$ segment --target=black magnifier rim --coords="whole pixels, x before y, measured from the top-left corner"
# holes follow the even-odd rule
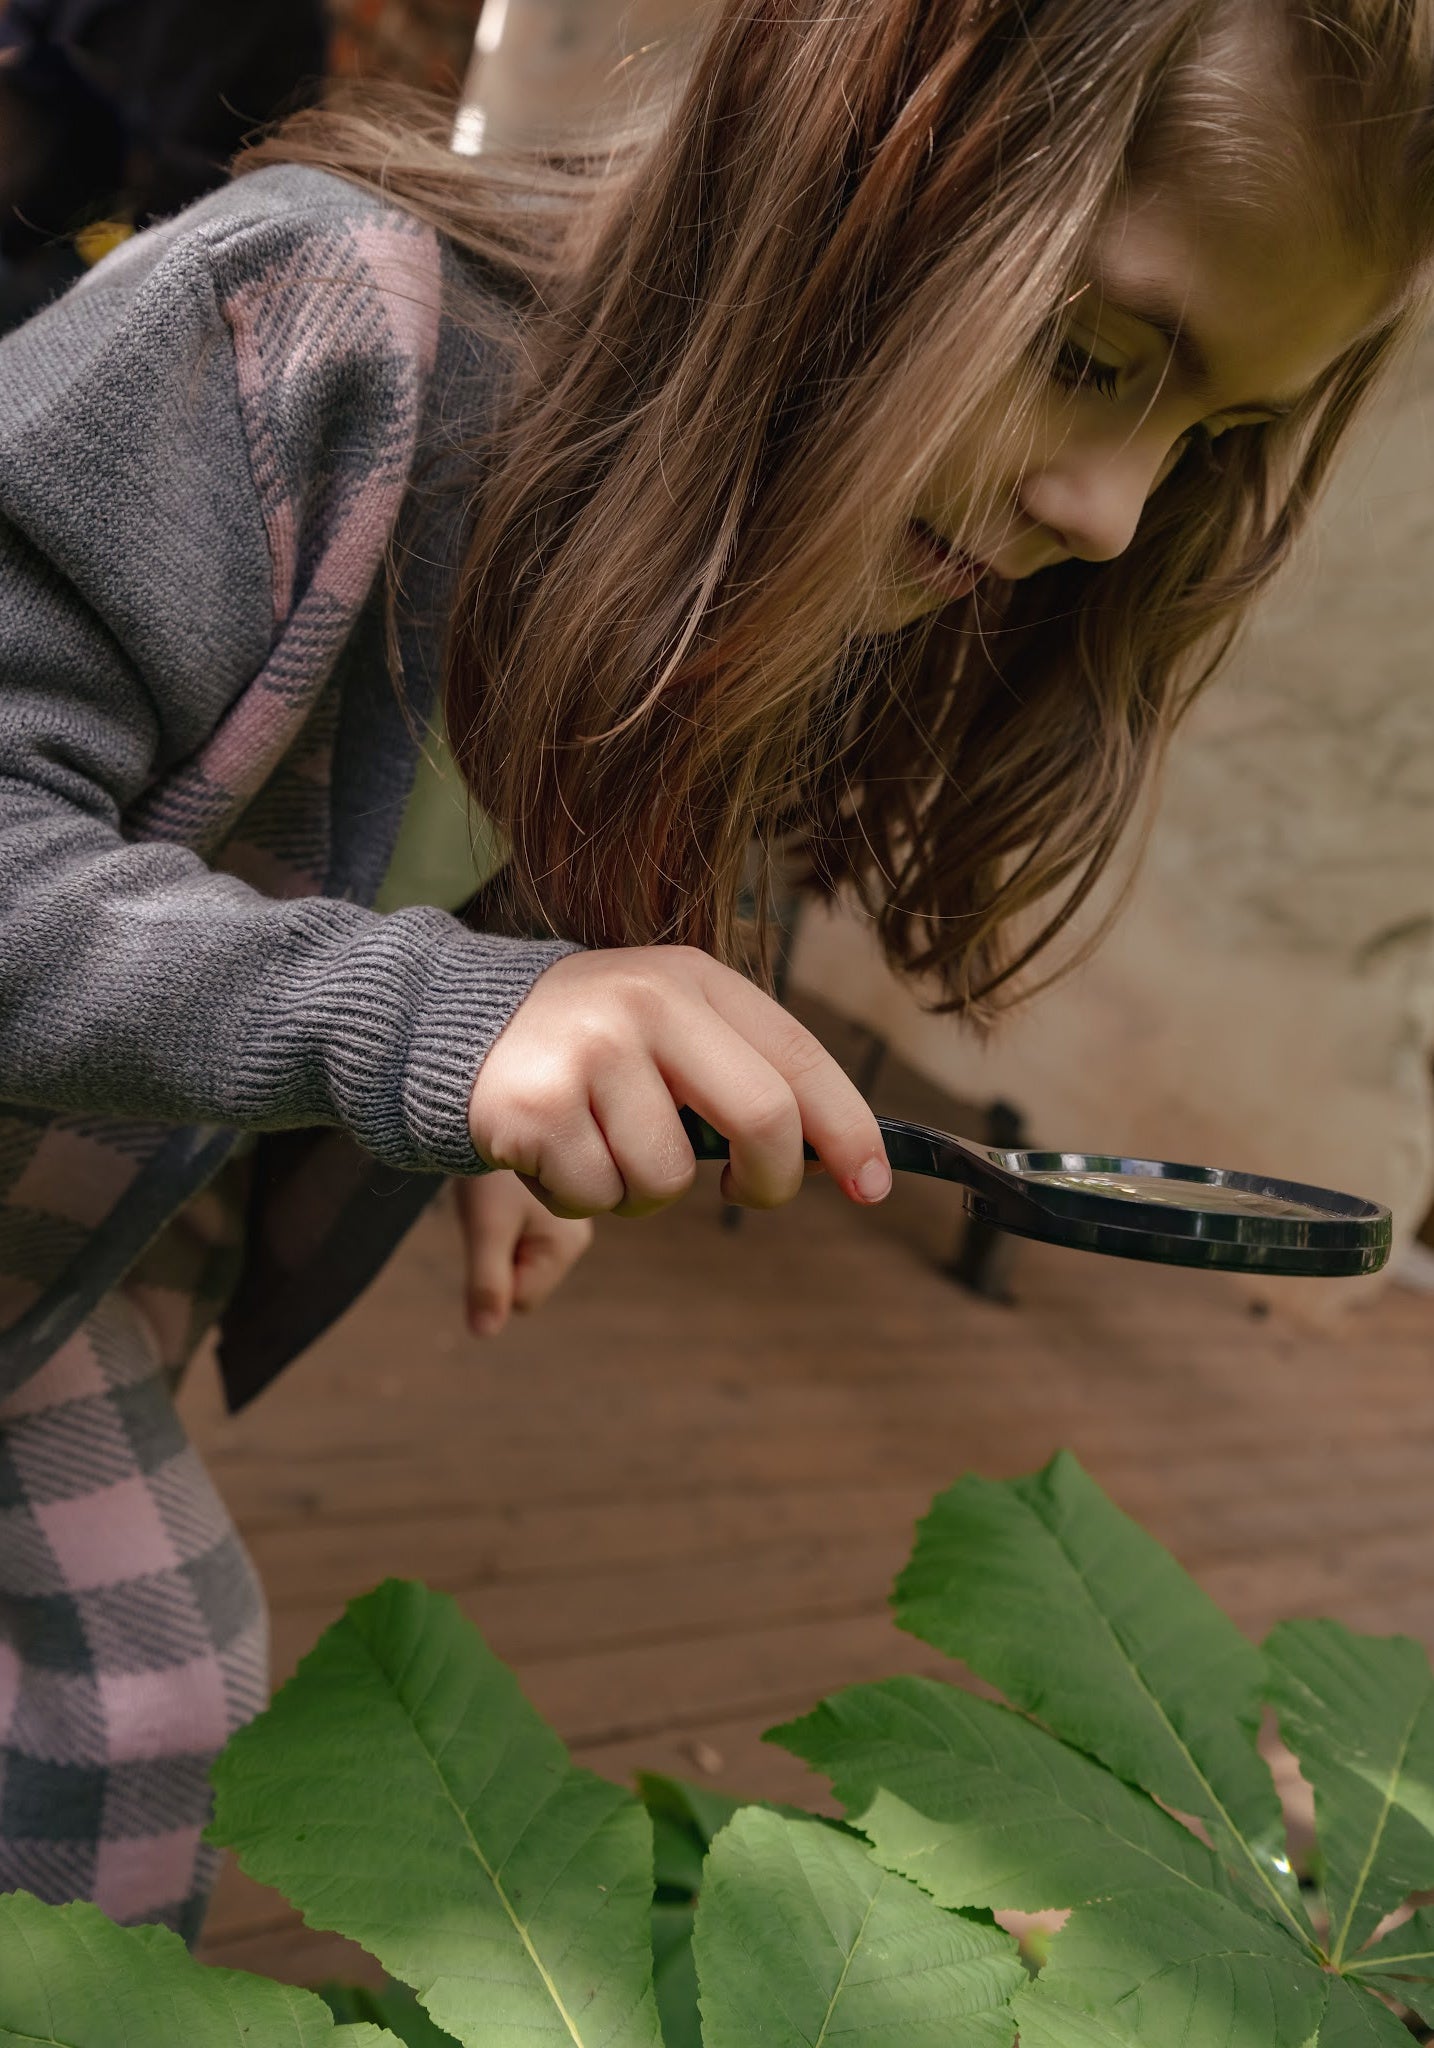
[[[1201,1166],[1109,1155],[992,1149],[926,1127],[882,1119],[887,1151],[893,1167],[965,1185],[971,1211],[1013,1234],[1149,1262],[1276,1273],[1345,1277],[1376,1273],[1388,1262],[1392,1240],[1392,1219],[1386,1206],[1317,1186]],[[1243,1210],[1186,1209],[1163,1201],[1144,1212],[1131,1199],[1023,1179],[1023,1172],[1089,1172],[1215,1187],[1293,1203],[1318,1212],[1314,1217],[1269,1217]]]
[[[1233,1171],[1103,1155],[991,1151],[992,1163],[1020,1176],[1029,1198],[1064,1212],[1066,1205],[1098,1202],[1114,1213],[1110,1220],[1142,1211],[1142,1204],[1133,1198],[1028,1179],[1031,1173],[1088,1174],[1216,1188],[1291,1204],[1318,1213],[1299,1217],[1270,1215],[1246,1208],[1210,1209],[1163,1201],[1150,1204],[1147,1213],[1168,1219],[1160,1234],[1222,1237],[1232,1241],[1309,1243],[1308,1232],[1353,1229],[1362,1233],[1388,1217],[1388,1211],[1367,1200],[1319,1187]],[[1315,1242],[1335,1242],[1320,1236]]]
[[[1388,1235],[1367,1243],[1291,1245],[1168,1235],[1147,1230],[1122,1229],[1106,1223],[1069,1217],[1017,1216],[967,1190],[967,1209],[1012,1235],[1059,1246],[1148,1263],[1218,1271],[1253,1273],[1270,1277],[1355,1278],[1373,1276],[1385,1266],[1391,1253]]]

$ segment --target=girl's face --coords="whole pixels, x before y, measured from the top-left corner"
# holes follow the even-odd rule
[[[1285,206],[1214,207],[1192,180],[1188,190],[1171,181],[1138,190],[1119,208],[1096,243],[1088,285],[1063,309],[1058,370],[1031,429],[998,428],[982,450],[981,472],[998,477],[994,510],[976,520],[972,495],[973,450],[956,450],[930,478],[897,571],[891,625],[903,624],[964,594],[986,570],[1017,580],[1074,557],[1094,563],[1114,559],[1132,543],[1145,503],[1197,436],[1215,439],[1233,429],[1274,419],[1293,408],[1321,374],[1373,324],[1388,300],[1389,284],[1373,263],[1313,224],[1293,193]],[[979,524],[967,558],[949,551],[950,539],[970,533]]]

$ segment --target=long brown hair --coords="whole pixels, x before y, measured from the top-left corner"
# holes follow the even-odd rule
[[[1198,129],[1204,53],[1230,12],[1215,0],[725,0],[677,91],[610,144],[451,155],[442,129],[353,109],[303,115],[240,162],[307,161],[383,190],[478,255],[516,315],[502,404],[475,453],[473,516],[450,635],[445,698],[449,738],[472,792],[511,846],[506,885],[517,916],[594,945],[690,942],[735,957],[739,884],[757,844],[759,910],[780,863],[866,907],[893,966],[922,980],[939,1007],[989,1015],[1093,889],[1139,806],[1175,721],[1292,545],[1348,425],[1409,320],[1408,294],[1434,246],[1434,0],[1290,0],[1270,12],[1302,116],[1279,146],[1318,136],[1320,185],[1347,226],[1377,241],[1399,289],[1385,328],[1337,362],[1293,420],[1225,435],[1215,455],[1183,459],[1150,502],[1133,546],[1112,564],[1071,563],[1021,584],[996,584],[896,632],[877,627],[884,580],[935,452],[970,441],[993,406],[1034,406],[1054,356],[1053,314],[1072,293],[1105,210],[1181,125]]]

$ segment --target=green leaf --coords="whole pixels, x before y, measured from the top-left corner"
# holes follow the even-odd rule
[[[1370,1993],[1337,1978],[1330,1978],[1328,2010],[1317,2039],[1317,2048],[1412,2048],[1412,2036],[1389,2009]]]
[[[665,2048],[702,2048],[696,1969],[691,1945],[696,1907],[710,1842],[740,1808],[743,1802],[711,1788],[654,1773],[638,1773],[636,1784],[653,1823],[656,1900],[653,1912],[654,1982]],[[757,1801],[764,1810],[805,1818],[797,1810]]]
[[[653,1981],[665,2048],[702,2048],[696,1969],[691,1945],[696,1909],[709,1843],[739,1808],[740,1802],[725,1794],[655,1773],[638,1773],[636,1783],[653,1825],[655,1900],[652,1917]]]
[[[816,1821],[795,1821],[749,1807],[717,1837],[710,1852],[694,1940],[706,2048],[872,2048],[1009,2048],[1014,2028],[1007,2001],[1026,1976],[1012,1942],[1000,1932],[944,1912],[916,1887],[882,1869],[859,1842]]]
[[[1089,2013],[1053,1997],[1037,1979],[1037,1986],[1020,1991],[1012,2005],[1019,2032],[1019,2048],[1142,2048],[1141,2036],[1132,2033],[1122,2017],[1113,2012]]]
[[[1434,2026],[1434,1912],[1426,1909],[1417,1912],[1377,1944],[1365,1950],[1345,1966],[1349,1974],[1374,1984],[1417,2012],[1429,2024]]]
[[[652,1816],[662,1813],[688,1829],[704,1850],[745,1802],[714,1789],[655,1773],[639,1772],[636,1781],[640,1798]]]
[[[1019,1715],[932,1680],[907,1677],[839,1692],[810,1715],[770,1732],[771,1738],[826,1774],[883,1864],[915,1880],[945,1907],[983,1906],[1040,1911],[1175,1881],[1224,1891],[1229,1883],[1217,1858],[1193,1834],[1145,1795]]]
[[[378,1993],[361,1988],[325,1985],[320,1992],[332,2012],[341,2020],[367,2020],[386,2027],[407,2048],[455,2048],[453,2037],[437,2027],[418,2002],[414,1994],[404,1986],[390,1985]]]
[[[1088,2013],[1045,1996],[1022,1993],[1015,2002],[1015,2012],[1020,2030],[1020,2048],[1147,2048],[1148,2037],[1134,2032],[1121,2012]],[[1324,2036],[1313,2036],[1302,2048],[1324,2048]],[[1384,2048],[1384,2037],[1377,2037],[1374,2048]],[[1410,2048],[1406,2035],[1402,2048]]]
[[[137,2048],[309,2048],[402,2048],[394,2037],[373,2026],[336,2027],[330,2010],[317,1995],[249,1975],[199,1965],[179,1938],[160,1928],[121,1929],[88,1903],[53,1908],[19,1892],[0,1895],[0,2048]]]
[[[1387,1913],[1415,1891],[1434,1887],[1434,1675],[1423,1647],[1410,1638],[1381,1638],[1356,1634],[1333,1620],[1288,1622],[1273,1629],[1265,1647],[1271,1673],[1271,1693],[1283,1734],[1314,1790],[1330,1917],[1329,1953],[1336,1967],[1357,1950]]]
[[[649,1810],[653,1833],[654,1865],[654,1884],[657,1895],[674,1903],[679,1896],[693,1901],[700,1887],[706,1850],[704,1845],[692,1832],[669,1814]]]
[[[697,1979],[692,1943],[696,1903],[655,1905],[653,1912],[654,1984],[665,2048],[702,2048]]]
[[[649,1814],[653,1826],[655,1886],[658,1892],[696,1894],[700,1886],[703,1863],[711,1839],[743,1803],[727,1795],[654,1773],[639,1773],[636,1781],[639,1795]]]
[[[1285,1851],[1282,1815],[1271,1775],[1255,1749],[1265,1668],[1260,1654],[1164,1549],[1112,1504],[1067,1452],[1038,1474],[1001,1484],[970,1476],[936,1499],[893,1597],[898,1623],[968,1665],[1065,1739],[1177,1811],[1206,1821],[1218,1848],[1269,1907],[1303,1936],[1309,1931]]]
[[[1115,2048],[1313,2048],[1325,2013],[1328,1978],[1281,1928],[1235,1901],[1180,1885],[1079,1908],[1052,1942],[1050,1963],[1017,2003],[1022,2048]],[[1088,2016],[1084,2034],[1069,2024],[1072,2011]]]
[[[1346,1964],[1346,1971],[1361,1973],[1373,1967],[1385,1970],[1403,1968],[1413,1975],[1434,1980],[1434,1910],[1421,1909],[1395,1928],[1378,1943],[1364,1950]]]
[[[347,1608],[262,1716],[235,1736],[214,1769],[217,1803],[211,1839],[234,1848],[249,1874],[286,1892],[311,1926],[339,1931],[363,1943],[392,1975],[413,1986],[436,2023],[464,2043],[490,2048],[656,2048],[661,2034],[651,1984],[651,1829],[642,1806],[618,1788],[576,1767],[453,1601],[413,1583],[391,1581]]]
[[[638,1773],[636,1782],[653,1824],[655,1899],[653,1914],[654,1984],[665,2048],[702,2048],[696,1969],[691,1946],[695,1915],[709,1843],[743,1805],[736,1799],[707,1787],[653,1773]],[[799,1810],[758,1801],[763,1810],[806,1818]]]

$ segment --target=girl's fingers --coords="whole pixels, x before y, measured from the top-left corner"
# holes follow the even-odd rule
[[[540,1139],[532,1169],[518,1174],[524,1185],[556,1217],[569,1221],[611,1211],[625,1198],[624,1181],[610,1153],[602,1132],[589,1111],[579,1118],[568,1121],[563,1128]]]
[[[497,1335],[513,1310],[526,1311],[542,1303],[592,1243],[593,1229],[589,1220],[558,1220],[537,1203],[510,1171],[456,1181],[454,1190],[465,1254],[465,1305],[470,1328],[478,1338]]]
[[[815,1038],[743,977],[693,948],[673,947],[575,954],[548,968],[487,1055],[469,1095],[469,1130],[480,1157],[514,1171],[555,1216],[572,1219],[615,1209],[631,1215],[668,1203],[690,1183],[691,1151],[677,1129],[675,1108],[687,1103],[728,1135],[732,1154],[725,1184],[733,1200],[757,1207],[791,1200],[804,1181],[803,1138],[809,1140],[825,1168],[854,1200],[876,1201],[890,1190],[890,1173],[878,1128],[860,1093]]]
[[[483,1337],[495,1335],[504,1327],[513,1304],[513,1247],[492,1242],[480,1248],[471,1248],[467,1293],[467,1319],[473,1334]]]
[[[459,1196],[460,1225],[464,1235],[466,1259],[466,1311],[469,1327],[477,1337],[497,1335],[505,1323],[513,1304],[515,1252],[521,1225],[516,1210],[506,1219],[498,1204],[490,1203],[479,1209]]]
[[[618,1074],[597,1076],[593,1088],[592,1111],[626,1190],[614,1213],[622,1217],[637,1217],[656,1212],[689,1190],[697,1172],[691,1146],[682,1128],[677,1106],[657,1067],[649,1060],[631,1064]]]
[[[513,1264],[513,1306],[516,1311],[527,1312],[542,1306],[593,1241],[591,1222],[561,1222],[557,1219],[547,1219],[547,1225],[538,1222],[518,1241]]]
[[[749,1207],[773,1207],[794,1198],[805,1180],[802,1119],[795,1094],[785,1078],[742,1032],[704,1004],[677,1020],[657,1055],[670,1095],[677,1101],[688,1104],[730,1139],[730,1163],[723,1176],[723,1192],[730,1201]]]
[[[851,1198],[862,1202],[880,1201],[891,1189],[892,1177],[881,1132],[869,1105],[836,1061],[807,1029],[746,979],[714,962],[705,992],[712,1007],[766,1062],[784,1083],[793,1100],[799,1127],[829,1174]],[[709,1109],[697,1091],[699,1076],[688,1076],[683,1062],[687,1101],[720,1130],[733,1137],[733,1127]],[[734,1136],[733,1157],[735,1170],[739,1150]]]

